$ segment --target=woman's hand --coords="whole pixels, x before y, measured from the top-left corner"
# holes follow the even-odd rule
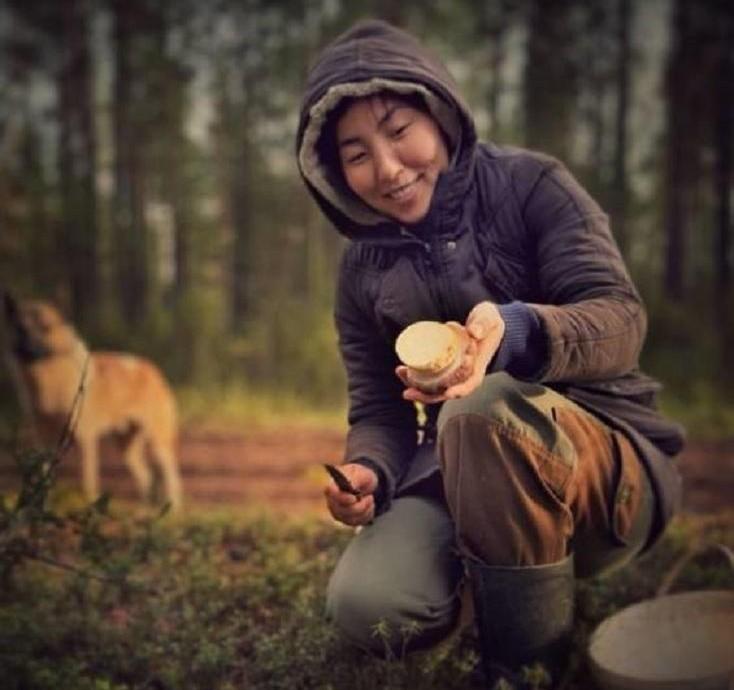
[[[404,399],[430,404],[467,396],[479,386],[485,377],[487,368],[499,347],[505,332],[505,324],[495,304],[487,301],[477,304],[469,313],[465,326],[450,321],[448,325],[461,330],[463,335],[469,338],[462,364],[452,377],[447,388],[443,392],[436,394],[426,394],[411,384],[408,368],[402,365],[397,367],[396,373],[406,386],[403,395]]]
[[[360,492],[361,496],[357,497],[349,493],[341,491],[332,480],[324,489],[328,509],[334,519],[346,525],[357,526],[368,524],[374,517],[375,509],[374,494],[378,484],[378,477],[374,471],[359,463],[344,464],[338,467],[348,479],[354,488]]]

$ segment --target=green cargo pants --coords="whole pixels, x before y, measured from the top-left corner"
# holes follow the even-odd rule
[[[627,563],[644,547],[653,520],[654,498],[648,478],[628,440],[564,397],[544,386],[521,382],[504,373],[490,375],[471,396],[445,403],[440,413],[437,446],[444,496],[426,481],[409,495],[397,495],[388,510],[356,535],[343,554],[333,574],[327,592],[327,612],[351,642],[378,653],[396,653],[433,644],[447,635],[457,624],[463,575],[462,556],[468,556],[490,565],[526,566],[553,563],[573,552],[577,575],[585,578]]]

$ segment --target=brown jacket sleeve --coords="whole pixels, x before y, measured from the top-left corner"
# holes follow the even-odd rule
[[[546,336],[548,362],[541,379],[548,382],[596,380],[615,377],[636,368],[646,332],[646,313],[640,297],[632,282],[610,230],[607,216],[561,164],[554,163],[544,168],[524,202],[524,218],[535,244],[539,289],[543,304],[532,305],[541,318]]]

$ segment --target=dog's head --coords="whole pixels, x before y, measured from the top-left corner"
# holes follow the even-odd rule
[[[64,319],[59,311],[49,303],[36,300],[16,300],[10,293],[5,292],[3,297],[5,314],[10,336],[12,353],[24,364],[69,351],[75,345],[77,338],[75,331]]]

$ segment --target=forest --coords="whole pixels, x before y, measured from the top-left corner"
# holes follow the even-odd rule
[[[677,412],[696,410],[704,427],[734,395],[734,315],[732,195],[734,16],[726,0],[434,0],[427,2],[316,0],[32,0],[1,0],[0,15],[0,285],[19,296],[49,299],[61,306],[94,349],[132,350],[157,360],[176,384],[216,390],[233,385],[256,391],[289,391],[312,404],[341,405],[345,389],[332,324],[333,277],[344,240],[321,218],[299,179],[293,153],[297,112],[306,70],[317,50],[360,16],[383,17],[418,34],[447,62],[474,111],[481,138],[545,151],[561,158],[610,215],[614,233],[649,310],[649,330],[643,366],[666,383],[665,401]],[[12,393],[3,371],[3,398]]]
[[[649,314],[642,368],[662,381],[661,407],[687,428],[689,443],[678,458],[685,491],[681,508],[663,537],[629,567],[576,583],[573,643],[562,686],[566,690],[604,690],[589,665],[593,630],[617,611],[671,591],[716,590],[732,597],[734,573],[720,553],[734,553],[734,223],[734,4],[729,0],[0,0],[0,293],[58,304],[91,349],[139,353],[156,363],[172,383],[181,414],[178,444],[185,510],[140,501],[119,450],[106,443],[99,499],[80,496],[79,458],[67,455],[75,428],[70,414],[57,447],[24,447],[24,407],[9,354],[10,334],[0,311],[0,686],[5,690],[343,690],[470,690],[484,686],[472,617],[433,650],[407,655],[412,628],[403,629],[404,654],[368,655],[352,647],[324,616],[327,582],[353,531],[333,521],[324,505],[324,462],[339,463],[344,447],[346,389],[332,317],[336,269],[346,241],[323,219],[299,178],[294,151],[299,104],[309,65],[323,46],[360,17],[381,17],[414,33],[444,59],[462,89],[482,139],[546,152],[561,159],[602,206]],[[672,630],[686,629],[683,664],[700,659],[690,642],[698,610]],[[526,687],[548,690],[547,678],[537,672]],[[373,632],[385,642],[391,632],[380,620]],[[626,657],[647,661],[636,647]]]

